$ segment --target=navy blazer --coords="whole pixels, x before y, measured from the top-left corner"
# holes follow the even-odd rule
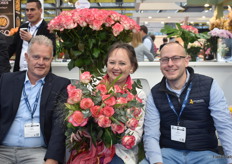
[[[7,46],[6,38],[4,34],[0,33],[0,76],[1,78],[1,74],[6,72],[10,72],[11,67],[10,65],[8,52],[7,48],[8,50],[8,44]]]
[[[70,84],[70,80],[55,75],[49,72],[45,79],[45,83],[43,87],[41,95],[40,108],[40,123],[41,131],[43,135],[47,150],[46,154],[44,158],[46,159],[50,158],[59,161],[59,163],[64,163],[65,147],[65,136],[64,113],[64,109],[60,105],[67,101],[67,85]],[[26,71],[19,72],[9,73],[2,74],[0,81],[0,141],[0,145],[5,137],[13,122],[17,112],[20,102],[22,91],[24,84],[25,79]]]
[[[9,57],[10,59],[16,52],[15,61],[15,62],[13,70],[14,72],[19,71],[20,58],[21,54],[22,47],[23,41],[20,37],[19,32],[21,27],[22,28],[28,28],[29,23],[26,23],[20,26],[18,31],[14,37],[13,43],[9,45],[8,49]],[[56,51],[56,43],[55,34],[50,32],[47,28],[47,23],[43,20],[37,31],[36,35],[42,35],[46,36],[50,39],[52,40],[53,44],[54,54],[52,55],[55,55]]]

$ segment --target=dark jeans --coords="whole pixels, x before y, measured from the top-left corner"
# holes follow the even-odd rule
[[[124,161],[119,157],[115,154],[112,160],[109,164],[124,164]]]

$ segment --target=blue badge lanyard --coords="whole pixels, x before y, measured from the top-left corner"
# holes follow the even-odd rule
[[[170,99],[169,95],[167,94],[166,94],[168,101],[170,107],[177,116],[177,124],[179,127],[180,118],[185,107],[187,103],[190,92],[192,88],[192,82],[191,82],[187,90],[187,92],[185,96],[184,100],[182,104],[180,114],[178,115],[173,104]]]
[[[36,96],[35,103],[34,101],[33,111],[32,111],[28,98],[28,96],[25,91],[25,87],[24,85],[23,91],[24,99],[26,103],[28,109],[31,114],[31,118],[33,121],[33,116],[36,110],[40,96],[42,85],[43,87],[43,83],[42,83],[40,88]]]

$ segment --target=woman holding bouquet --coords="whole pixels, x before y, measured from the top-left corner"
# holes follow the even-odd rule
[[[130,75],[136,71],[138,67],[136,56],[134,49],[131,45],[124,43],[115,43],[111,48],[108,53],[107,59],[105,65],[106,63],[107,75],[103,78],[111,82],[116,79],[120,74],[121,76],[119,80],[114,84],[122,87],[128,85],[130,88],[133,82]],[[133,132],[133,137],[134,135],[136,139],[135,143],[131,149],[129,149],[125,148],[122,144],[117,144],[115,145],[116,149],[116,153],[112,160],[109,164],[134,164],[138,163],[138,158],[137,160],[138,152],[138,148],[137,144],[141,141],[143,131],[144,111],[142,110],[141,114],[141,118],[139,121],[139,126],[134,129],[136,130],[130,130],[129,128],[129,131]],[[142,100],[143,104],[145,104],[146,99],[146,95],[144,91],[141,89],[136,88],[138,97]]]
[[[67,88],[69,96],[66,107],[69,108],[68,125],[69,130],[71,130],[71,155],[68,164],[84,163],[93,164],[134,164],[138,163],[138,144],[141,140],[143,131],[144,112],[142,108],[145,103],[146,95],[144,91],[138,88],[138,84],[132,81],[130,74],[134,73],[138,67],[138,65],[134,49],[131,45],[124,43],[117,43],[111,46],[105,61],[106,69],[106,75],[102,77],[100,81],[95,81],[91,74],[87,72],[82,73],[80,77],[80,82],[76,86],[71,85]],[[89,90],[89,85],[91,89]]]

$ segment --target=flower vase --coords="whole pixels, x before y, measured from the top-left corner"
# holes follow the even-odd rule
[[[219,38],[218,40],[218,44],[216,45],[218,45],[217,54],[217,61],[220,62],[230,61],[231,56],[230,51],[229,45],[230,46],[231,46],[230,43],[230,39],[223,39]]]
[[[218,38],[217,47],[217,61],[220,62],[224,61],[223,57],[221,56],[223,55],[222,52],[222,48],[223,40],[220,38]]]

